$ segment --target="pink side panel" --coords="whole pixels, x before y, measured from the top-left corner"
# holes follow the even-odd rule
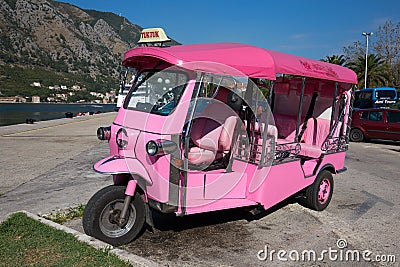
[[[225,198],[226,199],[240,198],[245,199],[247,174],[243,172],[234,172],[226,173],[222,172],[218,173],[209,173],[205,174],[201,172],[193,173],[188,172],[187,194],[187,198],[189,204],[190,199],[207,200],[212,200]]]
[[[275,205],[313,183],[316,176],[304,178],[303,172],[300,165],[300,161],[291,162],[272,166],[268,168],[257,169],[253,179],[249,179],[248,184],[249,189],[247,199],[260,203],[267,209]],[[336,171],[337,170],[344,168],[345,152],[335,154],[325,155],[320,167],[326,166],[328,164],[333,165]],[[259,185],[255,188],[254,184]]]
[[[249,175],[251,177],[255,167],[254,165],[239,161],[235,161],[232,167],[233,172],[226,173],[222,170],[218,170],[207,172],[206,176],[203,172],[190,172],[188,175],[186,200],[186,208],[187,214],[191,214],[203,212],[227,209],[231,208],[247,206],[256,204],[255,202],[246,198],[246,186]]]
[[[234,198],[245,198],[246,188],[246,183],[247,177],[246,173],[238,172],[233,172],[229,173],[215,174],[210,174],[206,175],[206,183],[204,199],[216,199],[227,198],[225,199]]]
[[[192,199],[204,200],[205,189],[204,186],[205,174],[201,172],[196,172],[198,173],[188,173],[188,177],[187,186],[186,192],[187,200]]]
[[[137,158],[143,165],[150,177],[154,177],[152,185],[147,186],[146,190],[147,190],[148,197],[160,202],[164,203],[168,203],[169,197],[169,190],[170,182],[169,184],[170,166],[170,155],[156,156],[151,156],[147,154],[146,149],[146,145],[148,141],[152,140],[163,139],[170,140],[170,136],[165,136],[157,134],[142,132],[139,136],[137,142],[135,150]]]
[[[333,154],[327,155],[325,155],[323,161],[321,165],[321,167],[327,164],[331,164],[334,166],[335,170],[339,170],[344,168],[345,166],[345,158],[346,152],[342,152]]]
[[[191,215],[189,214],[194,214],[206,212],[222,210],[226,209],[242,207],[256,205],[257,203],[247,199],[231,199],[207,200],[203,200],[191,199],[189,204],[191,205],[186,208],[186,214]]]
[[[299,161],[292,162],[276,165],[269,168],[258,169],[254,175],[253,179],[257,180],[256,187],[249,180],[249,192],[248,199],[249,199],[262,204],[265,208],[269,208],[290,196],[312,183],[314,179],[305,179]],[[260,180],[263,183],[260,185]]]

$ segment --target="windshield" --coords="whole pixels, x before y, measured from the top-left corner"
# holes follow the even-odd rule
[[[394,99],[396,95],[396,92],[393,90],[377,90],[376,93],[376,98],[379,99]]]
[[[187,82],[187,76],[185,73],[177,71],[161,71],[150,70],[141,73],[138,78],[133,89],[125,102],[124,108],[136,110],[148,113],[157,114],[166,116],[172,113],[179,101]]]

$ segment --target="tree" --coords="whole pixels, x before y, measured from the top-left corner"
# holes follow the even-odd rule
[[[361,44],[360,40],[353,43],[353,44],[343,48],[344,54],[348,62],[354,62],[358,60],[358,58],[364,56],[365,58],[365,45]]]
[[[387,78],[386,85],[400,88],[400,22],[394,23],[391,21],[387,21],[383,26],[379,26],[370,40],[370,52],[374,54],[382,60],[387,65]],[[364,58],[364,65],[365,63],[365,54],[366,46],[365,42],[357,41],[353,43],[353,44],[343,48],[344,54],[348,62],[353,62],[353,66],[359,64],[359,58]],[[363,76],[361,80],[364,80]],[[369,66],[368,71],[369,73]]]
[[[347,64],[346,59],[344,55],[333,55],[331,56],[326,56],[326,58],[325,59],[321,59],[321,61],[330,63],[335,64],[342,66],[346,66]]]
[[[391,66],[391,74],[390,72],[392,78],[391,85],[399,87],[400,83],[400,21],[395,26],[391,21],[387,21],[384,25],[379,27],[376,33],[376,40],[374,43],[373,47],[377,54],[385,60],[385,63]]]
[[[390,80],[390,66],[386,64],[383,59],[374,54],[368,54],[368,62],[367,83],[367,87],[376,87],[387,86]],[[359,88],[362,88],[365,82],[365,56],[361,56],[355,61],[353,61],[348,64],[349,68],[356,72],[359,84],[358,83]]]
[[[377,54],[383,58],[387,64],[391,65],[391,66],[399,62],[400,58],[400,21],[395,26],[391,21],[387,21],[384,25],[379,27],[376,33],[376,39],[374,43],[373,47]]]

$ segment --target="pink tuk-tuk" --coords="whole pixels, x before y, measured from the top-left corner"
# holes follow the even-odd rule
[[[111,126],[98,128],[98,139],[109,141],[110,155],[93,165],[97,172],[113,175],[113,184],[98,191],[88,202],[83,217],[83,227],[87,234],[116,246],[131,242],[140,234],[145,225],[153,226],[151,210],[181,216],[240,207],[247,207],[256,210],[265,210],[292,196],[296,196],[301,204],[314,210],[321,211],[327,207],[332,197],[334,183],[333,176],[346,170],[345,162],[354,91],[357,83],[356,74],[345,67],[237,43],[183,45],[170,47],[137,47],[126,52],[122,64],[137,71],[131,87]]]

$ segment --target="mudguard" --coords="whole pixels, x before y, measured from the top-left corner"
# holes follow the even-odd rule
[[[153,183],[147,171],[143,165],[138,159],[132,158],[126,158],[110,156],[99,161],[93,165],[93,169],[98,172],[104,174],[120,174],[124,173],[131,174],[135,174],[139,176],[145,180],[147,184],[152,185]]]

